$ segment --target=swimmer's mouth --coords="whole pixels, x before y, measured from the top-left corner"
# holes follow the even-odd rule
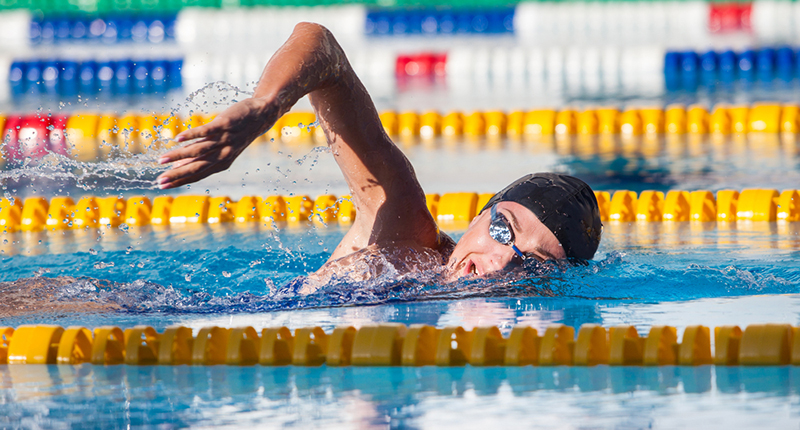
[[[481,275],[476,264],[467,256],[460,261],[455,263],[450,273],[453,280],[460,278],[469,278],[482,276]]]
[[[473,277],[480,276],[478,269],[474,262],[472,260],[468,260],[464,263],[464,267],[460,274],[461,277]]]

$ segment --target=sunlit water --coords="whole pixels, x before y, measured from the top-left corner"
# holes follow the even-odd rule
[[[666,324],[681,328],[691,324],[719,325],[770,322],[800,323],[799,228],[792,224],[754,223],[719,227],[713,224],[607,224],[599,256],[589,266],[530,268],[536,277],[442,284],[424,276],[399,282],[383,279],[361,285],[333,283],[309,298],[283,293],[280,286],[321,266],[345,231],[338,226],[276,230],[265,226],[184,227],[8,235],[0,259],[0,282],[38,275],[35,289],[15,296],[10,284],[0,284],[8,314],[2,324],[47,323],[90,326],[150,324],[160,330],[174,323],[191,327],[251,325],[255,327],[319,325],[328,330],[338,325],[392,322],[466,326],[497,325],[505,332],[518,323],[543,329],[550,324],[635,324],[644,334],[651,325]],[[756,426],[768,421],[774,429],[796,424],[800,374],[793,368],[532,368],[332,368],[240,367],[18,366],[0,366],[0,423],[45,428],[81,425],[87,413],[98,426],[263,426],[316,427],[485,428],[503,420],[528,428],[647,428]],[[42,279],[56,276],[80,276],[57,285]],[[8,296],[16,297],[21,309],[8,308]],[[32,315],[25,307],[39,307]]]
[[[27,428],[85,427],[88,420],[102,428],[148,427],[163,428],[201,427],[250,428],[492,428],[503,421],[524,428],[796,428],[799,372],[794,368],[715,368],[708,367],[612,368],[604,366],[589,368],[544,367],[506,368],[351,368],[257,367],[61,366],[32,366],[0,366],[0,425],[20,424]]]

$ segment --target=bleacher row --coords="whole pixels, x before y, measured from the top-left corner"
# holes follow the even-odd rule
[[[386,81],[402,90],[405,79],[446,79],[455,92],[481,85],[590,93],[657,93],[666,90],[692,91],[735,82],[792,82],[798,78],[796,43],[800,38],[800,6],[795,2],[762,0],[751,3],[724,3],[695,1],[523,2],[482,1],[436,5],[398,2],[387,8],[372,2],[308,2],[271,2],[149,0],[57,1],[3,0],[0,9],[0,100],[63,98],[72,100],[77,96],[128,98],[135,95],[160,95],[165,89],[186,88],[192,90],[219,79],[241,87],[256,80],[266,57],[284,41],[298,21],[312,21],[328,25],[343,43],[363,80],[376,91],[382,91]],[[450,40],[434,45],[392,45],[385,36],[416,36],[451,36]],[[723,48],[709,34],[742,29],[754,37],[745,43],[737,42]],[[185,80],[180,72],[157,63],[186,57]],[[167,69],[171,78],[146,79],[150,69],[156,74]],[[138,43],[159,44],[146,54],[132,46]],[[78,54],[61,50],[65,44],[79,45]],[[497,35],[513,36],[503,43],[494,43]],[[107,49],[116,43],[127,47],[119,51]],[[381,46],[369,44],[374,38],[382,38]],[[246,51],[229,47],[250,46],[251,52]],[[58,44],[58,52],[47,48]]]
[[[387,51],[379,54],[370,49],[352,49],[348,54],[354,69],[369,86],[396,85],[400,88],[419,82],[449,88],[455,91],[487,87],[497,91],[537,89],[550,92],[560,90],[590,93],[628,91],[696,91],[700,89],[732,88],[738,84],[746,86],[788,85],[800,76],[800,58],[794,48],[788,46],[768,47],[739,51],[665,51],[661,48],[582,47],[538,49],[453,47],[440,52],[398,53]],[[43,97],[73,99],[77,96],[105,99],[161,94],[187,85],[193,88],[215,81],[224,81],[240,87],[252,86],[258,77],[266,55],[251,53],[244,54],[190,54],[185,60],[172,53],[161,57],[148,55],[110,60],[101,55],[93,58],[66,55],[59,57],[17,58],[8,65],[8,78],[0,86],[7,87],[12,99],[17,100]]]
[[[102,197],[86,196],[76,201],[71,197],[54,197],[49,201],[42,197],[0,198],[0,229],[5,232],[77,229],[108,227],[154,225],[239,223],[260,222],[268,224],[277,223],[351,224],[356,216],[356,209],[349,196],[322,195],[315,198],[308,196],[245,196],[236,201],[226,196],[181,195],[176,197],[159,195],[152,200],[141,195],[124,199],[118,196]],[[595,192],[603,221],[622,222],[681,222],[685,221],[708,222],[723,222],[742,221],[793,222],[800,221],[800,191],[794,190],[747,189],[740,192],[735,190],[721,190],[715,195],[709,191],[670,191],[666,194],[658,191],[644,191],[637,196],[636,192],[622,190],[611,193],[603,191]],[[429,211],[440,224],[470,222],[494,194],[463,193],[427,194],[426,201]]]
[[[763,366],[800,365],[800,329],[787,324],[754,324],[742,329],[738,326],[714,327],[714,347],[712,353],[710,328],[700,325],[687,326],[679,343],[676,328],[669,326],[652,326],[646,337],[641,337],[634,326],[624,325],[607,328],[594,324],[582,324],[576,335],[574,327],[557,324],[551,325],[541,334],[533,327],[515,326],[505,338],[496,326],[478,327],[468,331],[458,326],[439,328],[427,325],[380,324],[359,327],[341,326],[328,333],[319,327],[297,328],[294,333],[285,327],[263,328],[260,333],[251,326],[232,328],[213,326],[199,329],[195,335],[188,327],[172,326],[160,333],[149,326],[137,326],[123,330],[112,325],[92,329],[76,326],[65,328],[52,325],[26,325],[16,328],[0,327],[0,364],[51,364],[74,365],[85,363],[100,365],[212,365],[383,366],[499,366],[593,366],[597,365],[636,366],[758,365]]]
[[[106,98],[117,96],[123,96],[153,94],[162,94],[182,87],[181,76],[183,60],[179,58],[166,58],[138,59],[130,58],[111,61],[38,59],[11,62],[8,75],[8,85],[13,98],[48,96],[53,97],[73,98],[79,95]]]

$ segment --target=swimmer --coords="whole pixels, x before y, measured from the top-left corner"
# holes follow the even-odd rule
[[[410,162],[385,132],[370,96],[351,67],[343,50],[329,31],[318,24],[302,23],[296,26],[291,36],[269,61],[251,98],[233,104],[208,124],[182,132],[175,139],[189,144],[165,153],[159,161],[172,166],[156,179],[162,190],[192,183],[229,168],[247,146],[265,132],[303,96],[308,95],[332,153],[348,185],[357,213],[354,223],[323,266],[311,276],[301,292],[311,292],[334,276],[362,280],[380,274],[382,268],[373,267],[373,262],[389,260],[398,274],[426,270],[441,270],[449,280],[486,276],[530,260],[592,259],[600,241],[602,228],[597,201],[589,186],[577,178],[553,173],[537,173],[520,178],[495,195],[472,221],[457,244],[439,229],[426,205],[425,196]]]

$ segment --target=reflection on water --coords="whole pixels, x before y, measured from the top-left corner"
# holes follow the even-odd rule
[[[46,423],[45,427],[80,426],[89,422],[109,427],[136,426],[251,425],[258,423],[296,427],[342,425],[370,427],[374,425],[397,427],[431,426],[440,423],[447,427],[471,428],[489,416],[509,422],[526,422],[525,427],[549,427],[591,419],[594,427],[668,427],[684,418],[672,416],[677,410],[698,412],[690,418],[695,426],[719,428],[736,416],[752,418],[755,409],[777,429],[794,418],[800,387],[800,368],[791,367],[605,367],[539,367],[385,368],[353,367],[341,368],[197,366],[94,366],[86,364],[78,366],[0,365],[0,426],[20,421]]]

